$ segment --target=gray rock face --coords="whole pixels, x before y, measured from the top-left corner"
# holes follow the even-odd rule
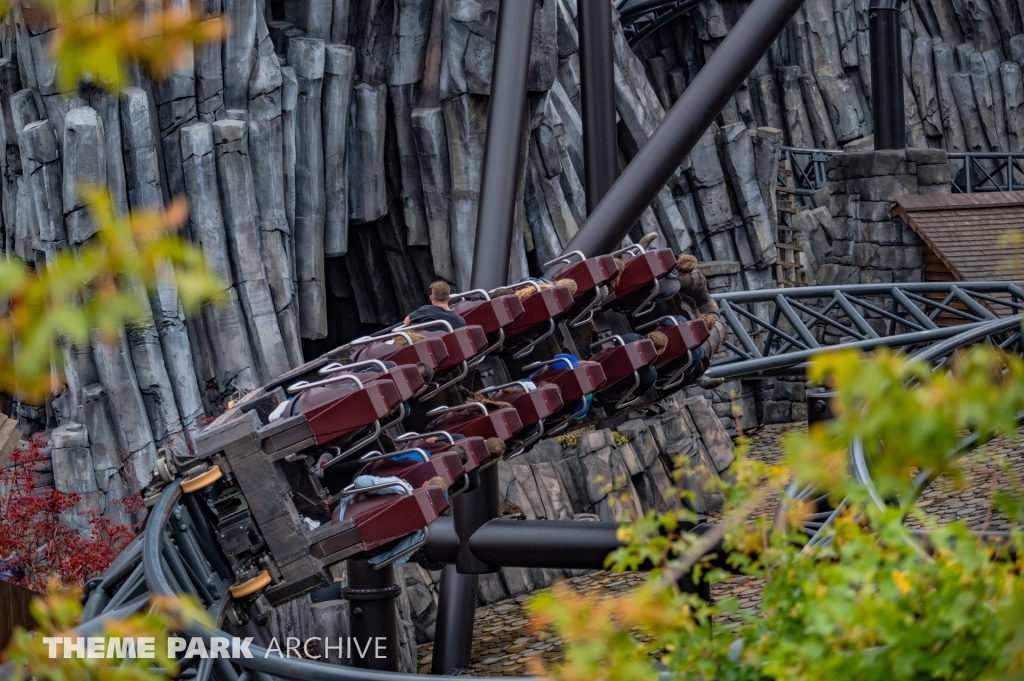
[[[325,182],[325,257],[344,256],[348,251],[348,180],[346,151],[355,62],[354,48],[346,45],[327,45],[325,49],[325,70],[322,95],[322,110]]]
[[[204,122],[209,123],[224,115],[224,85],[221,44],[214,42],[196,46],[194,59],[195,73],[195,92],[198,117]],[[200,0],[199,9],[210,15],[220,14],[222,10],[222,0]]]
[[[23,170],[28,180],[37,225],[33,232],[37,234],[42,248],[48,258],[55,256],[57,251],[67,246],[67,238],[62,209],[62,197],[63,187],[57,138],[53,126],[48,119],[28,124],[22,131],[22,139],[24,163]]]
[[[998,125],[1005,116],[1002,112],[1001,93],[993,91],[992,83],[984,56],[976,51],[971,57],[971,80],[974,92],[978,113],[990,147],[995,151],[1004,150],[1006,146],[1002,139],[1005,135],[1005,120],[1002,128]]]
[[[754,148],[750,135],[744,125],[740,123],[722,128],[720,132],[720,139],[725,155],[725,164],[739,207],[753,252],[754,262],[760,266],[773,264],[779,258],[775,244],[776,232],[768,215],[768,209],[762,195],[757,172]]]
[[[223,43],[222,55],[223,71],[223,94],[225,109],[244,109],[248,101],[247,88],[256,58],[256,34],[259,12],[256,0],[222,0],[224,13],[231,18],[229,32]]]
[[[986,134],[974,95],[971,75],[964,73],[954,73],[949,76],[950,87],[958,108],[963,128],[965,143],[967,151],[986,151],[990,150]],[[983,87],[987,84],[987,80],[981,82]]]
[[[226,302],[206,306],[203,311],[217,373],[218,402],[223,402],[237,391],[247,391],[258,387],[251,347],[236,288],[232,283],[231,259],[220,203],[220,195],[211,125],[202,123],[183,128],[181,137],[183,163],[194,235],[201,246],[211,271],[225,284]]]
[[[399,85],[389,88],[392,105],[400,163],[402,214],[408,233],[407,244],[411,246],[429,246],[430,236],[417,154],[413,124],[414,85]]]
[[[276,55],[272,53],[258,59],[249,84],[248,146],[259,218],[265,267],[286,353],[291,367],[302,363],[301,343],[299,335],[297,306],[295,302],[292,260],[289,250],[291,235],[285,208],[285,194],[282,95],[282,76]]]
[[[451,201],[449,205],[449,229],[456,284],[459,290],[468,290],[471,275],[477,208],[486,116],[486,100],[472,95],[465,95],[442,101],[442,107],[446,128],[451,179]]]
[[[435,273],[447,281],[455,281],[456,277],[453,263],[451,235],[449,231],[449,203],[451,199],[451,178],[448,160],[448,148],[443,116],[440,108],[413,110],[411,120],[424,200],[424,207],[428,224],[431,255]]]
[[[117,408],[110,411],[110,416],[114,426],[120,450],[126,454],[126,472],[136,489],[146,485],[155,466],[157,450],[146,407],[137,378],[128,337],[124,332],[115,342],[106,342],[95,337],[92,343],[97,373],[104,392]]]
[[[435,4],[434,0],[399,0],[395,3],[394,38],[391,55],[391,67],[388,79],[388,85],[411,85],[420,81],[423,75],[432,11]]]
[[[152,319],[144,319],[129,332],[139,382],[147,403],[157,441],[187,452],[186,443],[180,438],[182,425],[189,438],[198,426],[197,421],[202,411],[190,344],[172,274],[160,278],[156,291],[152,298]],[[122,139],[126,164],[126,182],[130,207],[134,210],[154,210],[163,208],[164,191],[159,170],[159,154],[147,94],[139,88],[129,88],[122,101]],[[152,344],[154,334],[159,337],[159,347]]]
[[[933,43],[928,38],[918,38],[914,43],[911,78],[917,101],[918,111],[924,127],[924,133],[930,137],[941,137],[943,129],[939,100],[935,77],[933,49]]]
[[[221,203],[234,275],[234,283],[238,289],[260,382],[265,382],[288,371],[290,367],[287,355],[285,351],[264,263],[262,232],[257,223],[258,210],[247,145],[248,130],[245,121],[223,120],[212,124]]]
[[[814,148],[814,139],[804,102],[800,85],[801,68],[797,66],[790,66],[780,69],[786,124],[792,146],[803,148]]]
[[[1000,66],[1000,75],[1006,109],[1005,116],[1008,126],[1008,138],[1009,150],[1016,152],[1024,151],[1024,84],[1022,78],[1020,65],[1014,62],[1003,62]]]
[[[351,110],[352,122],[349,128],[348,166],[352,171],[348,173],[349,187],[349,217],[355,223],[365,223],[380,219],[387,211],[385,184],[384,150],[387,97],[387,86],[359,83],[354,87]]]
[[[70,244],[77,245],[83,243],[96,234],[96,226],[87,208],[82,192],[86,187],[101,187],[106,183],[107,171],[105,136],[102,122],[96,111],[88,107],[71,109],[65,119],[63,171],[63,204],[64,220]]]
[[[324,271],[324,230],[325,212],[324,175],[324,148],[322,138],[321,94],[324,74],[325,56],[323,41],[296,38],[289,43],[288,63],[294,69],[298,85],[295,112],[295,207],[294,232],[297,288],[299,299],[299,324],[301,337],[310,339],[323,338],[327,333],[325,276]]]
[[[955,61],[952,48],[944,42],[934,42],[933,47],[934,69],[936,76],[937,93],[941,116],[944,137],[947,147],[952,151],[966,151],[966,141],[956,98],[953,93],[950,76],[955,70]]]
[[[813,76],[805,74],[800,77],[800,85],[803,96],[812,133],[814,146],[821,148],[831,149],[837,147],[837,142],[830,118],[819,88]]]
[[[79,501],[70,509],[62,514],[63,521],[71,527],[76,529],[85,537],[91,533],[90,512],[98,507],[102,496],[97,486],[87,431],[83,425],[78,423],[70,423],[51,431],[51,452],[54,474],[54,485],[57,490],[78,495]]]

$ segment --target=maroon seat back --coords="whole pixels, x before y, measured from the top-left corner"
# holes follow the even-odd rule
[[[457,411],[449,412],[442,415],[430,425],[431,430],[445,430],[452,433],[458,433],[468,437],[477,436],[485,439],[493,437],[506,441],[510,439],[524,427],[516,410],[511,408],[504,408],[491,411],[486,415],[474,410],[464,413]]]
[[[549,278],[553,280],[572,279],[577,285],[577,290],[574,297],[578,298],[583,294],[613,279],[617,273],[614,256],[606,255],[601,255],[565,265]]]
[[[481,326],[477,325],[468,325],[450,332],[442,331],[422,331],[423,335],[433,338],[438,338],[444,343],[448,357],[438,364],[435,370],[439,372],[456,366],[463,362],[468,360],[487,348],[488,344],[487,337]]]
[[[655,368],[660,369],[683,357],[691,350],[699,346],[708,338],[709,334],[707,327],[703,320],[699,319],[693,321],[681,322],[671,326],[660,326],[655,329],[668,337],[668,344],[666,348],[654,363]]]
[[[406,536],[429,525],[447,510],[449,503],[443,490],[436,485],[415,489],[412,494],[406,496],[361,494],[351,501],[346,508],[345,519],[352,521],[366,549],[371,550]],[[337,509],[332,517],[337,521]]]
[[[668,273],[675,267],[676,259],[671,249],[658,249],[656,250],[648,251],[624,261],[625,266],[621,276],[614,289],[617,298],[621,300],[645,286],[652,284],[654,280]]]
[[[637,370],[653,363],[658,356],[654,344],[651,340],[645,338],[640,340],[620,345],[604,347],[590,359],[599,363],[604,371],[607,381],[601,389],[605,389],[627,377],[632,376]]]
[[[492,393],[488,396],[496,401],[509,403],[518,413],[524,428],[530,427],[561,410],[564,405],[558,386],[550,385],[527,391],[508,389]]]
[[[573,297],[568,288],[563,286],[555,286],[531,294],[522,301],[525,312],[523,316],[518,319],[505,329],[506,336],[511,337],[524,332],[539,324],[546,322],[562,314],[572,308],[574,301]]]
[[[549,366],[541,369],[532,377],[533,383],[551,383],[559,388],[563,404],[569,404],[597,390],[605,384],[607,380],[602,365],[594,363],[586,363],[571,369],[555,369]]]
[[[292,407],[292,413],[304,415],[312,428],[317,444],[323,444],[366,427],[389,413],[403,401],[394,383],[389,380],[380,380],[360,388],[347,384],[339,384],[306,389],[297,396]]]
[[[526,313],[522,303],[516,295],[505,295],[486,300],[460,300],[452,305],[451,309],[463,317],[467,324],[480,326],[486,335],[492,333],[511,324]]]
[[[388,380],[393,382],[401,395],[402,401],[407,401],[423,388],[425,383],[418,367],[414,365],[407,364],[389,368],[386,372],[380,373],[366,370],[357,372],[356,375],[363,381],[364,385],[383,380]]]
[[[390,457],[369,462],[356,475],[371,475],[381,477],[397,477],[406,481],[414,488],[419,488],[436,476],[441,478],[448,487],[464,475],[466,471],[458,455],[454,452],[444,452],[429,457],[426,461],[398,460]]]
[[[369,343],[358,352],[353,359],[360,361],[374,359],[394,362],[398,365],[423,363],[434,370],[448,358],[447,350],[443,341],[438,338],[425,338],[400,347],[393,343],[389,344],[385,341]]]

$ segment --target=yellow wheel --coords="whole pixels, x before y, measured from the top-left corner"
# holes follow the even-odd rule
[[[215,466],[204,472],[186,479],[181,482],[181,488],[184,493],[191,493],[205,488],[211,485],[222,477],[222,473],[219,467]]]
[[[255,577],[239,585],[234,585],[228,588],[233,598],[238,599],[251,595],[259,591],[271,583],[271,577],[268,571],[264,570]]]

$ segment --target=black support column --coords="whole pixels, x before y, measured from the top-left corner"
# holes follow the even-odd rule
[[[874,146],[876,150],[906,148],[906,120],[905,116],[900,6],[903,0],[871,0],[869,8],[869,26],[870,60],[872,87],[872,109],[874,124]]]
[[[604,0],[578,0],[578,21],[580,45],[580,60],[585,188],[588,215],[592,212],[618,177],[618,157],[614,78],[614,49],[612,37],[612,13],[611,2]]]
[[[352,648],[352,665],[357,668],[399,672],[398,616],[396,599],[401,595],[401,588],[396,584],[394,570],[390,565],[377,571],[368,561],[351,559],[347,563],[348,586],[341,592],[349,605],[350,634],[355,644]],[[357,649],[366,652],[361,658],[357,653]]]
[[[527,86],[535,0],[500,0],[478,212],[471,288],[490,290],[507,284],[513,235],[516,196],[520,171],[522,142],[526,122]],[[476,600],[477,575],[496,571],[461,547],[455,568],[446,567],[443,575],[431,673],[440,674],[469,667]],[[468,544],[468,539],[478,527],[498,516],[498,478],[497,465],[480,472],[481,483],[477,490],[455,498],[452,510],[461,544]]]

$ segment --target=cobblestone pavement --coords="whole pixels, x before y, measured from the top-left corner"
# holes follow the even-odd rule
[[[964,478],[960,486],[943,478],[935,482],[922,494],[921,505],[944,523],[963,518],[974,529],[1008,530],[1007,520],[991,510],[991,494],[1007,483],[1003,465],[1019,480],[1024,479],[1024,443],[1002,439],[987,446],[985,456],[972,456],[966,461]],[[527,631],[528,617],[524,609],[527,595],[476,609],[471,675],[504,676],[525,676],[527,658],[540,655],[546,665],[562,661],[562,641],[558,638],[540,639]],[[642,574],[616,574],[605,571],[566,580],[571,589],[598,596],[618,594],[636,587],[645,579]],[[712,587],[713,599],[736,598],[742,610],[754,610],[760,606],[762,580],[737,575]],[[764,426],[751,439],[748,453],[752,457],[772,464],[781,458],[779,439],[791,425]],[[420,673],[428,673],[433,645],[427,643],[418,647]],[[778,499],[770,496],[754,514],[773,514]],[[737,624],[736,619],[726,618],[719,623],[729,628]]]

